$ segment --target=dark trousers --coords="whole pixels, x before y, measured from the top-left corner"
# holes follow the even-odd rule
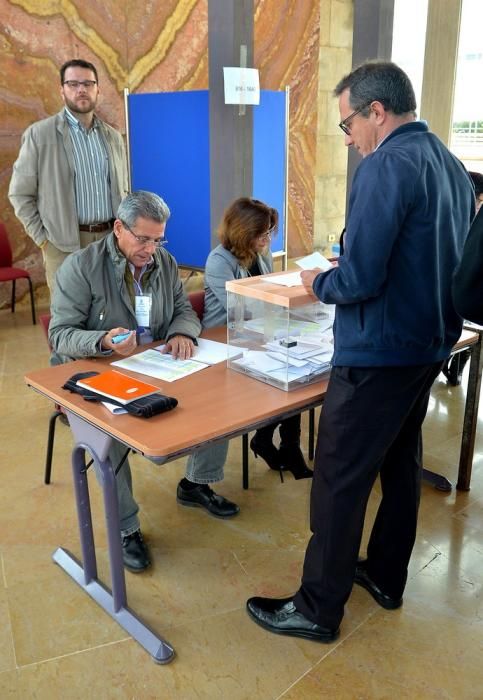
[[[386,594],[396,597],[402,596],[407,577],[407,569],[415,539],[420,495],[422,446],[421,427],[426,414],[431,385],[441,370],[442,363],[428,366],[369,368],[334,367],[332,372],[320,419],[311,496],[311,537],[306,552],[301,587],[294,599],[295,606],[310,620],[327,627],[337,628],[343,616],[344,605],[351,592],[361,539],[367,502],[376,477],[380,474],[382,498],[373,527],[368,547],[368,574]]]

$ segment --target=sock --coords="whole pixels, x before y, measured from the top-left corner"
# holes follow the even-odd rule
[[[193,482],[192,482],[185,478],[182,478],[180,482],[180,486],[184,489],[189,491],[194,489],[198,487],[200,485]]]

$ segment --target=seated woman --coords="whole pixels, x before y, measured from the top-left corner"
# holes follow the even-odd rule
[[[255,199],[241,198],[234,201],[225,212],[219,230],[220,243],[208,256],[205,272],[205,307],[202,325],[207,328],[225,325],[227,300],[225,285],[227,280],[244,278],[272,272],[272,261],[269,245],[271,237],[277,228],[278,216],[276,210]],[[307,466],[300,448],[300,414],[257,430],[249,445],[253,452],[263,458],[272,470],[289,470],[296,479],[312,477],[313,473]],[[223,468],[228,448],[227,442],[192,453],[188,461],[187,475],[196,471],[196,480],[198,481],[206,466],[207,481],[223,479]],[[278,424],[281,442],[278,449],[273,443],[273,435]]]

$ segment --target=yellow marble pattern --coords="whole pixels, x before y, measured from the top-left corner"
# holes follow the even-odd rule
[[[0,402],[5,407],[0,424],[3,505],[0,519],[0,698],[40,700],[90,698],[154,700],[219,699],[364,700],[401,698],[407,700],[478,700],[482,697],[483,609],[483,411],[480,417],[471,492],[445,494],[423,487],[419,529],[402,610],[384,612],[363,589],[355,587],[347,604],[339,641],[329,646],[268,634],[250,621],[243,608],[250,595],[287,596],[297,588],[307,539],[309,483],[286,477],[285,484],[259,460],[250,459],[251,489],[241,490],[241,447],[239,439],[231,444],[224,484],[218,490],[241,505],[240,516],[230,521],[218,521],[201,511],[176,505],[175,488],[185,466],[182,459],[160,468],[137,456],[132,459],[135,489],[140,505],[144,533],[152,549],[155,565],[143,575],[127,574],[128,598],[134,610],[175,646],[177,656],[171,665],[158,666],[51,561],[51,554],[60,544],[80,556],[69,462],[70,430],[58,425],[54,454],[53,483],[45,487],[42,482],[47,423],[52,406],[22,383],[23,372],[47,364],[47,348],[40,328],[32,326],[27,306],[14,315],[0,310]],[[425,463],[455,480],[465,387],[448,387],[441,376],[434,385],[425,434]],[[101,496],[94,477],[89,476],[100,576],[109,576]],[[369,502],[362,546],[363,553],[380,494],[378,483]],[[303,420],[305,446],[307,422]]]
[[[70,57],[81,57],[93,62],[98,68],[100,89],[99,115],[117,128],[125,132],[123,90],[126,86],[132,92],[151,92],[208,89],[208,0],[165,0],[153,3],[139,3],[132,0],[107,0],[103,3],[88,0],[0,0],[0,110],[2,114],[2,129],[0,141],[0,202],[1,218],[7,225],[16,263],[30,269],[39,302],[44,294],[45,277],[40,253],[16,219],[7,197],[12,165],[17,156],[22,132],[33,122],[56,113],[61,107],[58,86],[58,67]],[[315,176],[320,0],[255,0],[255,66],[260,68],[262,88],[281,91],[287,85],[291,87],[289,197],[289,256],[295,257],[311,250],[314,227]],[[9,298],[9,285],[0,285],[0,307],[5,307]],[[25,294],[23,285],[19,285],[18,297]]]

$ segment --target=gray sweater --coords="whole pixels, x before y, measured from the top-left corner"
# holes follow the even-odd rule
[[[106,332],[119,326],[132,330],[137,328],[135,313],[124,277],[127,261],[115,244],[113,232],[103,239],[69,256],[58,270],[51,308],[51,319],[49,331],[49,340],[53,349],[52,364],[72,359],[99,355],[98,343]],[[153,340],[161,340],[178,333],[194,338],[199,335],[201,328],[200,323],[185,293],[179,276],[176,261],[166,249],[158,249],[154,256],[154,268],[143,291],[152,295],[150,328]]]
[[[220,244],[212,250],[207,259],[205,271],[205,306],[203,320],[203,327],[208,328],[226,325],[227,319],[227,295],[225,287],[226,280],[241,279],[249,276],[248,271],[240,265],[239,260]],[[273,271],[271,252],[265,256],[258,254],[257,259],[261,274],[267,274]]]

